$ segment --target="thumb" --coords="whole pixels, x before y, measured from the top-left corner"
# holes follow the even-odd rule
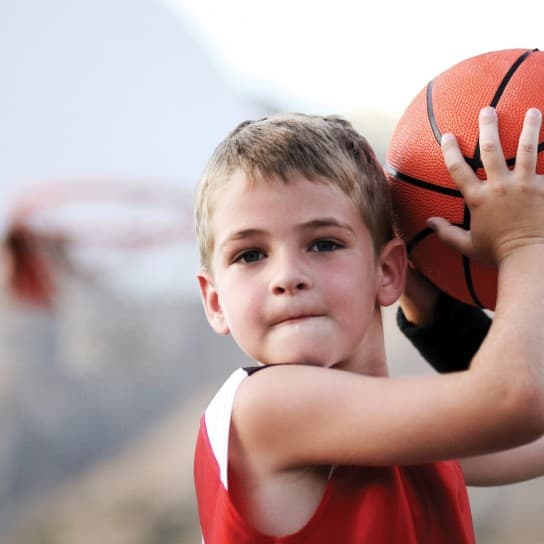
[[[428,226],[434,231],[439,239],[440,240],[457,251],[468,257],[472,257],[475,253],[473,245],[470,231],[454,225],[442,217],[432,217],[427,220]]]

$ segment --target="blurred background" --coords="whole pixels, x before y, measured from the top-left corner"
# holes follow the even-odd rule
[[[333,2],[229,0],[0,0],[0,385],[0,542],[4,544],[151,544],[200,542],[192,484],[193,444],[199,417],[218,384],[245,359],[229,339],[213,335],[205,322],[194,280],[198,265],[192,229],[192,195],[197,178],[214,146],[240,121],[286,110],[346,115],[367,137],[383,160],[395,121],[418,91],[434,76],[464,58],[494,49],[539,47],[542,27],[534,2],[517,1],[515,9],[499,10],[495,2],[440,4],[425,1],[369,3],[343,0]],[[478,543],[543,543],[542,479],[499,489],[471,490]],[[394,374],[430,372],[394,326],[394,307],[385,311],[389,353]]]

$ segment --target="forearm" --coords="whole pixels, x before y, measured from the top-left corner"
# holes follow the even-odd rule
[[[476,486],[489,486],[506,485],[539,477],[544,475],[544,438],[541,437],[535,441],[515,448],[481,456],[465,458],[460,460],[467,485]]]
[[[535,371],[535,376],[542,377],[544,358],[544,336],[542,332],[542,322],[544,315],[541,303],[544,298],[544,283],[542,279],[542,271],[544,267],[544,245],[535,245],[517,249],[515,256],[508,257],[499,265],[497,302],[492,326],[490,332],[493,341],[486,348],[486,352],[492,347],[495,354],[500,356],[499,363],[492,361],[484,361],[496,368],[498,363],[509,366],[513,362],[517,367],[520,363]]]
[[[515,250],[515,254],[502,260],[499,266],[497,304],[494,318],[488,335],[473,359],[471,369],[485,377],[488,389],[502,392],[501,407],[507,410],[505,420],[511,417],[512,433],[537,438],[544,430],[544,336],[541,330],[543,317],[540,301],[544,299],[544,283],[541,279],[541,272],[544,267],[544,245],[535,244]]]

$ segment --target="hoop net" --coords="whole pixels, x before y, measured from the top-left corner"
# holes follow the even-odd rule
[[[57,323],[57,341],[61,359],[79,372],[115,365],[128,358],[132,364],[176,360],[182,351],[180,327],[185,315],[189,293],[197,294],[195,276],[198,266],[196,246],[193,240],[192,215],[192,197],[188,192],[168,185],[149,183],[91,182],[44,184],[28,192],[17,202],[13,212],[7,246],[12,255],[12,290],[18,300],[52,309]]]
[[[25,300],[41,304],[51,304],[62,277],[68,273],[96,283],[115,285],[116,289],[137,289],[136,277],[140,278],[142,293],[146,284],[149,292],[179,288],[173,275],[175,266],[180,279],[187,264],[194,266],[194,249],[192,229],[191,197],[187,192],[172,186],[153,183],[138,183],[95,181],[79,182],[42,185],[26,193],[15,205],[8,242],[12,249],[15,261],[12,285],[17,296]]]

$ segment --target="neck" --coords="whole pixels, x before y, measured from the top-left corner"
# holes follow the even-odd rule
[[[341,362],[334,367],[341,369],[369,376],[384,377],[389,375],[386,355],[383,323],[381,311],[379,308],[375,314],[366,331],[364,336],[354,354],[349,360]]]

